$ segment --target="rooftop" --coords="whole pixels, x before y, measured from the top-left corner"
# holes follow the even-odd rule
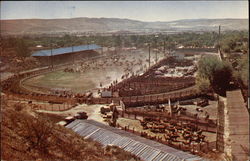
[[[234,160],[248,160],[249,143],[249,114],[247,108],[244,103],[244,100],[242,94],[240,90],[236,90],[234,91],[227,91],[226,96],[227,94],[227,104],[229,120],[229,131],[231,142],[232,152],[231,150],[233,157],[234,155]]]
[[[180,150],[175,149],[166,145],[150,140],[122,130],[112,127],[103,124],[92,120],[76,120],[65,127],[71,129],[77,133],[85,138],[89,138],[102,144],[103,146],[112,145],[118,146],[126,151],[130,152],[138,157],[143,160],[151,161],[152,160],[156,161],[160,160],[164,160],[169,161],[167,160],[184,161],[182,160],[188,161],[192,161],[205,160],[199,157]]]
[[[100,49],[102,47],[95,44],[90,44],[88,45],[75,46],[60,48],[49,50],[43,50],[37,51],[32,54],[32,56],[52,56],[65,54],[75,52],[85,51],[92,50]]]

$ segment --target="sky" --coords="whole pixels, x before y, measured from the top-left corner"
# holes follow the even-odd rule
[[[124,18],[137,20],[144,21],[170,21],[184,19],[193,19],[206,18],[210,19],[217,18],[248,18],[248,0],[242,1],[234,0],[236,1],[119,1],[50,1],[1,1],[1,19],[27,19],[36,18],[45,19],[64,18],[87,17],[93,17],[98,18],[102,17],[111,18]]]

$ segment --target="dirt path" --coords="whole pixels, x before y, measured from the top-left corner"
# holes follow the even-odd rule
[[[93,120],[107,124],[105,123],[107,122],[104,122],[102,117],[100,113],[100,108],[103,106],[99,106],[95,108],[93,112],[94,113],[90,113],[92,114],[88,117],[89,120]]]
[[[88,119],[97,121],[104,124],[108,124],[105,122],[104,122],[100,112],[100,108],[104,106],[106,105],[103,105],[97,104],[93,105],[82,104],[77,106],[76,107],[66,111],[49,111],[41,110],[37,110],[37,112],[49,113],[53,114],[57,114],[65,117],[69,116],[73,116],[78,112],[86,112],[88,116]]]

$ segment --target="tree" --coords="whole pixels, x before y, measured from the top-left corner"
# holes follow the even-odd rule
[[[211,82],[213,74],[215,70],[219,69],[221,65],[220,60],[215,56],[203,56],[198,63],[198,76],[202,78],[209,79]]]
[[[18,39],[16,40],[15,49],[16,51],[19,56],[24,57],[30,56],[30,51],[29,51],[27,43],[22,39]]]
[[[234,76],[236,79],[237,80],[240,82],[246,87],[248,86],[249,72],[248,68],[249,66],[248,55],[245,55],[243,56],[239,59],[237,61],[238,64],[237,69],[239,69],[235,71]]]
[[[223,52],[229,53],[235,51],[241,51],[245,49],[245,46],[242,44],[246,44],[248,41],[248,32],[242,31],[234,31],[230,32],[227,32],[222,35],[221,42],[221,48]]]
[[[49,146],[49,139],[51,139],[52,133],[52,125],[51,123],[40,116],[38,116],[31,121],[30,119],[23,119],[24,123],[26,129],[24,129],[23,135],[26,140],[26,141],[29,146],[28,151],[31,151],[32,149],[36,149],[45,154],[48,154],[49,150],[48,148]]]
[[[228,88],[232,77],[232,67],[230,63],[225,61],[221,61],[215,56],[203,56],[198,63],[198,75],[196,81],[197,79],[198,85],[200,84],[204,87],[204,83],[207,84],[206,80],[209,80],[209,84],[210,83],[212,88],[217,92],[221,93],[222,91],[223,95]],[[199,87],[202,88],[204,88],[203,87]]]
[[[213,75],[213,79],[212,79],[211,83],[214,89],[218,91],[226,91],[224,90],[228,89],[230,82],[232,78],[232,68],[230,63],[225,61],[226,62],[222,62],[222,65],[218,69],[214,71]]]
[[[114,39],[116,40],[114,40],[115,46],[116,47],[120,48],[122,44],[121,36],[119,34],[117,37],[116,35]]]
[[[16,39],[11,37],[5,39],[3,39],[5,38],[1,39],[3,49],[10,48],[11,48],[15,47],[15,43]]]
[[[198,86],[198,88],[201,93],[206,93],[210,91],[211,91],[211,85],[209,80],[205,78],[199,77],[196,78],[196,83]]]

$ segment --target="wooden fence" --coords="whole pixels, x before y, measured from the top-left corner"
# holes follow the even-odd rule
[[[21,97],[14,95],[3,95],[2,97],[1,95],[1,100],[4,101],[11,101],[13,103],[26,103],[31,105],[33,109],[38,110],[55,111],[65,111],[70,109],[76,106],[75,105],[75,104],[70,103],[66,102],[60,103],[50,103],[47,101],[43,101],[39,100],[39,101],[33,99],[22,97]]]
[[[217,132],[216,141],[217,139],[216,145],[216,149],[221,152],[224,152],[224,127],[225,117],[224,110],[225,106],[223,102],[219,98],[218,102],[217,117]]]
[[[183,122],[189,123],[197,125],[197,127],[205,131],[209,132],[216,133],[217,129],[217,126],[215,121],[209,119],[207,120],[204,118],[198,118],[200,119],[190,117],[186,115],[173,115],[171,116],[165,112],[166,113],[160,112],[150,112],[146,111],[143,109],[131,109],[124,111],[120,111],[119,115],[122,117],[130,119],[138,120],[142,120],[146,117],[150,117],[160,119],[158,120],[163,120],[167,121],[171,120]]]

